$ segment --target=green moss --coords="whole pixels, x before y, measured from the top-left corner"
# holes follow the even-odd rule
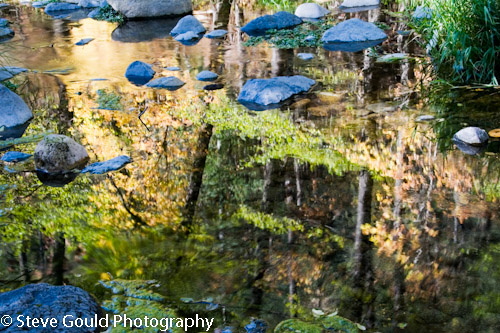
[[[321,38],[325,31],[333,26],[330,22],[323,20],[316,22],[309,22],[301,24],[293,29],[271,30],[268,31],[265,36],[251,37],[243,44],[246,46],[254,46],[266,42],[273,47],[285,49],[304,47],[318,47],[322,45]],[[310,36],[314,37],[310,41],[305,39]]]
[[[99,20],[111,22],[115,22],[120,23],[124,22],[124,16],[119,13],[113,9],[110,5],[105,5],[107,6],[101,7],[99,8],[99,12],[95,17],[94,15],[94,19]]]
[[[122,104],[121,103],[121,96],[113,92],[107,92],[105,89],[101,89],[97,91],[98,96],[97,101],[98,104],[100,109],[109,110],[122,110],[123,108]]]

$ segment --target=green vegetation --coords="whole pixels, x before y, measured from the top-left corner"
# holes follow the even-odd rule
[[[498,61],[500,50],[500,9],[498,0],[425,0],[424,5],[432,9],[432,18],[426,19],[413,19],[412,25],[421,35],[425,43],[425,48],[430,55],[439,77],[455,84],[480,83],[485,84],[498,85],[498,77],[500,73],[500,62]]]
[[[310,22],[304,23],[292,29],[273,30],[269,30],[265,36],[251,37],[243,44],[246,46],[254,46],[266,41],[270,46],[278,48],[285,49],[303,47],[317,47],[321,46],[321,38],[325,31],[334,26],[330,21],[321,20],[317,22]],[[305,39],[310,36],[313,36],[309,39]]]
[[[107,6],[101,7],[98,9],[99,11],[97,15],[93,17],[95,19],[104,21],[121,23],[125,20],[124,19],[123,15],[122,15],[116,11],[108,4]]]
[[[97,101],[98,104],[100,109],[111,110],[122,110],[123,108],[122,104],[121,103],[121,96],[117,94],[114,92],[109,92],[104,89],[101,89],[97,91],[98,96]]]

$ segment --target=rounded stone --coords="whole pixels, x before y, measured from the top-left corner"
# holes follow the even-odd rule
[[[87,164],[89,157],[85,148],[69,137],[62,135],[51,134],[45,137],[36,147],[34,156],[35,158],[35,165],[37,169],[49,173],[58,173],[67,172],[76,169],[82,169]]]

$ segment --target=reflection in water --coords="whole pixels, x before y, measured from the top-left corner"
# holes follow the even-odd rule
[[[9,18],[21,27],[12,46],[9,63],[41,71],[73,67],[67,75],[31,73],[25,78],[15,78],[20,94],[36,114],[24,136],[53,132],[70,135],[87,147],[93,161],[104,161],[120,155],[130,155],[134,162],[118,172],[106,176],[80,175],[61,189],[39,184],[49,181],[60,185],[71,178],[39,180],[34,172],[0,173],[0,282],[5,290],[30,282],[70,283],[85,288],[103,300],[110,297],[96,282],[108,272],[115,278],[159,280],[159,292],[185,315],[201,313],[214,317],[219,328],[229,324],[241,329],[252,317],[264,319],[272,326],[289,317],[309,318],[313,308],[335,312],[378,331],[393,331],[405,326],[408,331],[470,331],[478,327],[495,328],[500,324],[497,285],[500,236],[498,199],[500,195],[498,143],[492,140],[484,152],[469,157],[453,147],[450,137],[466,123],[489,130],[499,126],[496,91],[454,91],[420,95],[417,88],[428,79],[419,62],[377,63],[368,51],[349,53],[321,49],[277,50],[265,46],[244,48],[238,28],[261,13],[234,2],[219,1],[208,5],[220,11],[195,13],[208,29],[225,28],[230,32],[225,40],[202,39],[195,47],[186,47],[166,36],[170,23],[137,22],[154,28],[137,28],[87,20],[78,21],[52,20],[36,9],[21,7],[18,16]],[[301,74],[322,83],[316,90],[278,109],[253,114],[235,100],[247,79]],[[123,75],[128,65],[136,59],[153,64],[157,78],[174,75],[187,84],[175,92],[132,86]],[[421,53],[404,35],[390,35],[388,41],[380,45],[382,53],[403,52],[413,56]],[[101,88],[121,95],[122,110],[99,110],[98,92]],[[340,15],[385,22],[402,31],[407,28],[379,10]],[[204,69],[221,73],[221,89],[208,92],[195,76]],[[213,311],[180,304],[180,297],[212,298],[223,307]],[[299,61],[295,53],[312,51],[317,56],[310,62]],[[438,120],[424,123],[414,121],[421,114],[432,114]],[[14,147],[28,154],[34,150],[36,141]],[[96,40],[82,47],[73,46],[79,39],[92,37]],[[171,73],[163,68],[176,66],[182,70]]]

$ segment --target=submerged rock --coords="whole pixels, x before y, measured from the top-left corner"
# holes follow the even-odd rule
[[[149,64],[139,61],[135,61],[129,65],[126,71],[125,76],[129,81],[137,85],[143,85],[149,82],[154,76],[155,72]]]
[[[218,77],[219,76],[215,73],[211,71],[206,70],[201,72],[196,76],[197,80],[202,81],[213,81],[217,79]]]
[[[224,88],[224,85],[222,84],[217,83],[215,84],[210,84],[203,87],[203,89],[209,91],[218,90]]]
[[[98,319],[102,317],[103,313],[102,309],[93,297],[85,291],[79,288],[72,286],[54,286],[44,283],[31,284],[18,289],[0,294],[0,313],[5,316],[8,315],[16,322],[18,317],[23,316],[20,319],[29,317],[34,318],[56,318],[58,326],[56,328],[33,330],[30,331],[45,332],[98,332],[99,328],[73,328],[69,329],[63,326],[63,317],[69,315],[73,316],[72,320],[79,318],[85,319],[89,322],[97,315]],[[22,328],[19,328],[14,325],[7,327],[2,323],[0,329],[7,332],[22,331]]]
[[[11,38],[14,37],[15,33],[11,28],[7,27],[0,27],[0,41],[3,41]]]
[[[33,114],[22,98],[4,86],[0,84],[0,127],[11,128],[21,126],[25,124],[33,118]],[[4,136],[4,132],[0,132],[0,136]]]
[[[7,66],[3,67],[0,67],[0,81],[2,81],[10,79],[15,76],[21,73],[29,71],[27,70],[29,69],[19,67],[11,66]]]
[[[355,18],[353,18],[342,22],[327,30],[322,36],[321,41],[325,44],[323,45],[327,50],[336,51],[356,52],[363,49],[374,46],[384,41],[387,37],[383,30],[382,30],[372,23]]]
[[[227,30],[221,29],[217,29],[219,30],[214,30],[206,34],[204,37],[212,39],[221,38],[225,37],[228,32]]]
[[[126,164],[131,163],[131,157],[124,155],[102,162],[94,163],[84,168],[80,173],[103,174],[111,171],[115,171],[123,168]]]
[[[15,163],[27,160],[28,159],[33,155],[24,153],[20,152],[14,151],[9,151],[2,156],[1,160],[8,163]]]
[[[115,10],[128,18],[142,18],[159,17],[180,15],[192,12],[192,5],[191,0],[108,0],[109,5]]]
[[[243,27],[242,26],[241,30],[249,35],[257,35],[262,34],[269,30],[274,29],[282,29],[295,27],[303,22],[301,18],[297,17],[297,16],[287,12],[282,11],[276,13],[273,15],[265,15],[257,18],[251,21]]]
[[[466,127],[457,132],[453,137],[453,140],[455,143],[460,142],[473,146],[480,146],[484,145],[488,142],[489,138],[488,133],[484,130],[480,128],[476,127]]]
[[[7,27],[10,23],[7,19],[3,18],[0,18],[0,27]]]
[[[293,76],[277,77],[269,79],[252,79],[247,81],[243,87],[238,97],[238,101],[243,104],[252,109],[259,109],[257,108],[265,109],[268,107],[276,106],[293,96],[293,95],[308,91],[315,83],[315,81],[303,76],[297,75]]]
[[[151,88],[155,88],[166,89],[172,91],[174,91],[182,87],[185,83],[176,77],[172,76],[168,77],[163,77],[152,81],[147,84],[146,86]]]
[[[340,7],[341,8],[345,7],[346,8],[358,7],[377,6],[380,4],[380,0],[344,0]]]
[[[193,16],[192,15],[188,15],[180,19],[176,25],[172,30],[170,34],[175,37],[175,36],[189,32],[193,32],[197,35],[199,35],[203,34],[206,30],[202,24]]]
[[[86,45],[87,44],[94,40],[94,38],[84,38],[86,39],[82,39],[76,43],[75,44],[75,45],[80,46]]]
[[[36,147],[34,156],[35,158],[35,165],[38,170],[49,173],[60,173],[82,168],[87,164],[89,157],[85,148],[69,137],[62,135],[51,134],[45,137]]]
[[[312,60],[314,58],[314,54],[310,53],[298,53],[297,56],[299,58],[306,61],[308,60]]]
[[[300,18],[313,19],[318,19],[327,15],[331,12],[315,3],[305,3],[298,6],[295,11],[295,15]]]
[[[433,12],[431,8],[423,6],[417,6],[413,14],[412,15],[413,18],[418,20],[423,19],[431,19],[433,15]]]

